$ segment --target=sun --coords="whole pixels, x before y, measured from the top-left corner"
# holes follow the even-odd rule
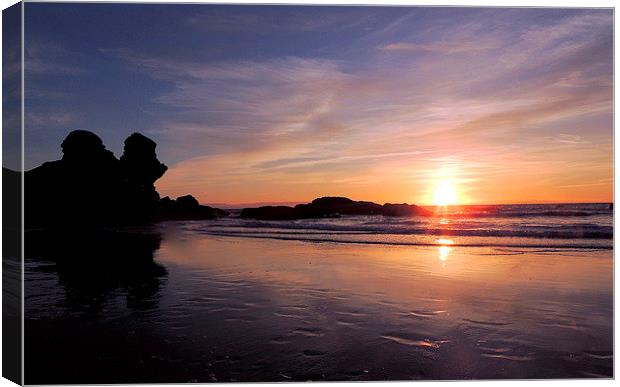
[[[439,181],[435,189],[434,196],[434,201],[435,205],[440,206],[447,206],[456,204],[458,201],[457,193],[452,180],[444,179]]]

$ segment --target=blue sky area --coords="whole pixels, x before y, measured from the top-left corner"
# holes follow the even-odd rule
[[[547,201],[551,192],[558,201],[610,201],[612,189],[612,128],[613,15],[610,9],[355,7],[122,4],[65,4],[25,3],[26,169],[60,157],[60,141],[73,129],[93,130],[118,157],[125,137],[138,130],[158,142],[158,155],[171,169],[157,185],[161,193],[174,196],[191,192],[207,203],[303,201],[325,194],[357,195],[369,200],[427,202],[437,179],[450,179],[458,187],[462,202]]]

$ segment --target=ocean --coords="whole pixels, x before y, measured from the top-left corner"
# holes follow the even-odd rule
[[[456,208],[431,218],[387,218],[370,216],[288,221],[256,221],[234,217],[209,221],[171,221],[144,227],[102,230],[33,230],[26,233],[25,289],[25,381],[29,384],[110,383],[338,381],[590,378],[613,378],[613,213],[605,203],[548,205],[480,206]]]
[[[490,246],[504,248],[558,248],[581,249],[613,249],[613,211],[608,203],[592,204],[558,204],[463,206],[431,209],[437,213],[435,217],[345,216],[339,218],[309,219],[286,221],[265,221],[242,219],[238,217],[238,211],[233,211],[233,217],[209,221],[201,221],[188,224],[187,228],[200,233],[211,235],[327,242],[401,245],[426,245],[449,244],[455,246]]]

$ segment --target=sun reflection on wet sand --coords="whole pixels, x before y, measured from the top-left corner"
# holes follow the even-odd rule
[[[446,239],[443,238],[436,240],[437,244],[444,246],[449,245],[453,245],[454,243],[454,241],[450,239]]]
[[[443,262],[447,261],[449,255],[452,249],[451,247],[447,246],[441,246],[438,248],[439,252],[439,259]]]
[[[579,376],[581,372],[598,372],[604,375],[612,375],[613,291],[612,251],[578,251],[551,253],[521,249],[518,254],[503,249],[462,246],[461,237],[447,234],[432,237],[433,246],[398,246],[302,242],[262,239],[205,236],[170,224],[156,258],[170,273],[156,314],[160,323],[154,327],[150,319],[144,323],[168,340],[178,340],[198,353],[197,368],[213,360],[213,356],[238,356],[233,365],[250,377],[264,378],[283,369],[289,369],[289,377],[306,378],[307,368],[314,367],[327,375],[340,375],[345,367],[369,369],[368,378],[375,377],[373,370],[384,367],[392,379],[410,377],[411,367],[432,358],[443,367],[428,366],[429,377],[440,378],[542,376]],[[205,343],[218,346],[217,353],[203,352]],[[588,361],[572,362],[569,354],[580,354]],[[365,349],[363,360],[357,357],[360,347]],[[351,359],[344,365],[335,359]],[[180,327],[171,332],[170,326]]]
[[[442,267],[445,266],[445,262],[447,261],[450,254],[450,253],[453,249],[453,248],[449,246],[454,244],[454,241],[449,239],[445,239],[441,238],[443,239],[439,239],[435,242],[441,246],[438,247],[439,255],[439,260],[443,262]]]

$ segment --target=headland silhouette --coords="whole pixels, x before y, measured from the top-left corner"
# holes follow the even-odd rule
[[[82,129],[70,132],[61,145],[63,156],[60,160],[46,162],[40,166],[26,172],[24,177],[25,197],[25,219],[26,227],[36,227],[106,225],[131,224],[171,219],[208,219],[227,215],[226,211],[200,205],[191,195],[182,196],[176,200],[166,197],[161,199],[154,185],[155,181],[162,177],[168,168],[156,158],[156,142],[141,134],[135,132],[124,141],[124,152],[118,160],[111,151],[107,150],[101,139],[94,133]],[[5,176],[13,176],[12,171],[5,171]]]
[[[61,159],[47,162],[25,173],[25,227],[88,226],[138,224],[168,220],[191,220],[212,219],[229,216],[228,211],[200,204],[196,198],[189,194],[173,199],[168,196],[161,198],[153,184],[165,174],[168,167],[159,161],[156,154],[157,143],[140,133],[134,133],[125,140],[123,153],[119,159],[106,148],[103,142],[95,133],[84,130],[76,130],[69,133],[61,145],[63,155]],[[387,203],[382,205],[368,201],[355,201],[345,197],[326,197],[316,199],[309,203],[293,206],[263,206],[255,208],[243,208],[240,217],[262,220],[282,220],[338,217],[344,215],[423,216],[432,216],[432,212],[418,206],[406,203],[398,204]],[[19,174],[3,168],[4,177],[18,183]]]

